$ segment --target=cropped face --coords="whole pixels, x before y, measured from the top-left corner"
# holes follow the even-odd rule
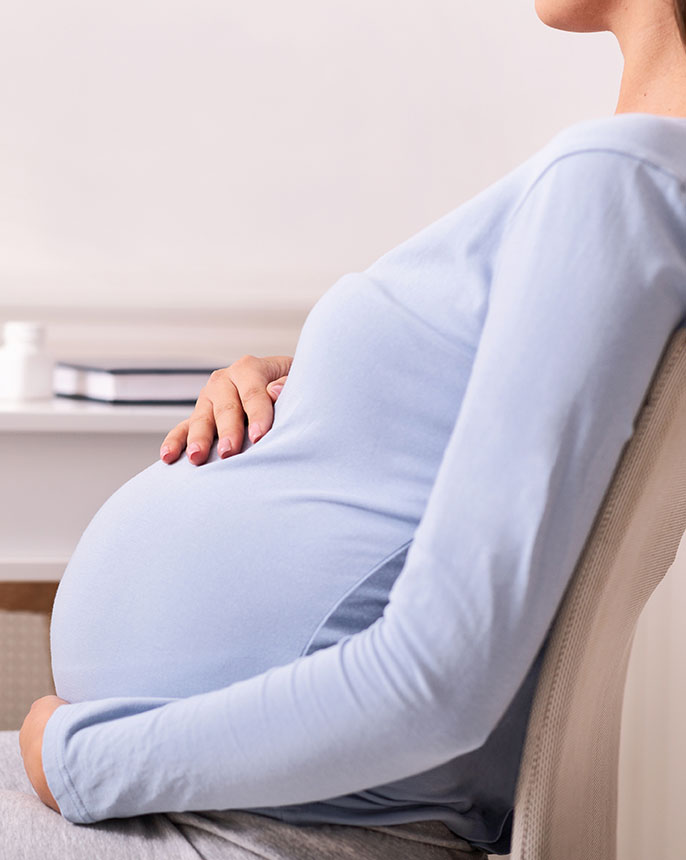
[[[594,32],[608,30],[612,11],[621,4],[621,0],[535,0],[535,9],[538,17],[546,25],[556,29],[577,32]]]

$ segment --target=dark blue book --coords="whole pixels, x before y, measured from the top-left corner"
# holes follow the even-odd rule
[[[127,404],[194,404],[200,392],[214,369],[228,366],[232,362],[222,359],[163,357],[140,357],[113,358],[101,357],[91,359],[61,360],[55,363],[53,378],[53,391],[56,396],[92,401]]]

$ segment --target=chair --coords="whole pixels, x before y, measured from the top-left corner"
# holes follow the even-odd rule
[[[512,860],[612,860],[616,857],[617,804],[620,726],[627,667],[637,622],[645,604],[673,562],[686,525],[686,325],[681,324],[670,335],[635,422],[634,432],[625,446],[572,577],[554,619],[531,710],[516,789],[511,854]]]

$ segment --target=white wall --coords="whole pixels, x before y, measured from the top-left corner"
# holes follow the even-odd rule
[[[612,34],[570,34],[550,30],[536,18],[533,0],[505,3],[500,0],[250,0],[120,0],[106,5],[85,0],[2,0],[0,16],[0,317],[41,315],[62,332],[59,345],[92,336],[92,346],[118,347],[123,325],[140,346],[153,318],[195,328],[200,343],[229,326],[252,333],[255,317],[245,322],[243,309],[271,308],[275,343],[289,344],[311,304],[343,273],[360,268],[503,175],[568,123],[614,112],[622,58]],[[118,309],[115,316],[102,317],[102,308]]]

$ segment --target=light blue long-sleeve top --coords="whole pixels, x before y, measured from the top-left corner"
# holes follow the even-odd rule
[[[309,313],[268,435],[224,461],[213,450],[206,465],[155,462],[118,489],[92,519],[73,554],[56,596],[50,635],[57,694],[70,701],[47,721],[42,750],[46,780],[66,819],[79,824],[158,811],[244,808],[293,822],[369,824],[435,819],[491,854],[509,851],[515,784],[532,696],[551,624],[669,336],[686,317],[686,119],[642,114],[621,114],[571,125],[507,175],[378,259],[363,272],[346,274],[328,290]]]

